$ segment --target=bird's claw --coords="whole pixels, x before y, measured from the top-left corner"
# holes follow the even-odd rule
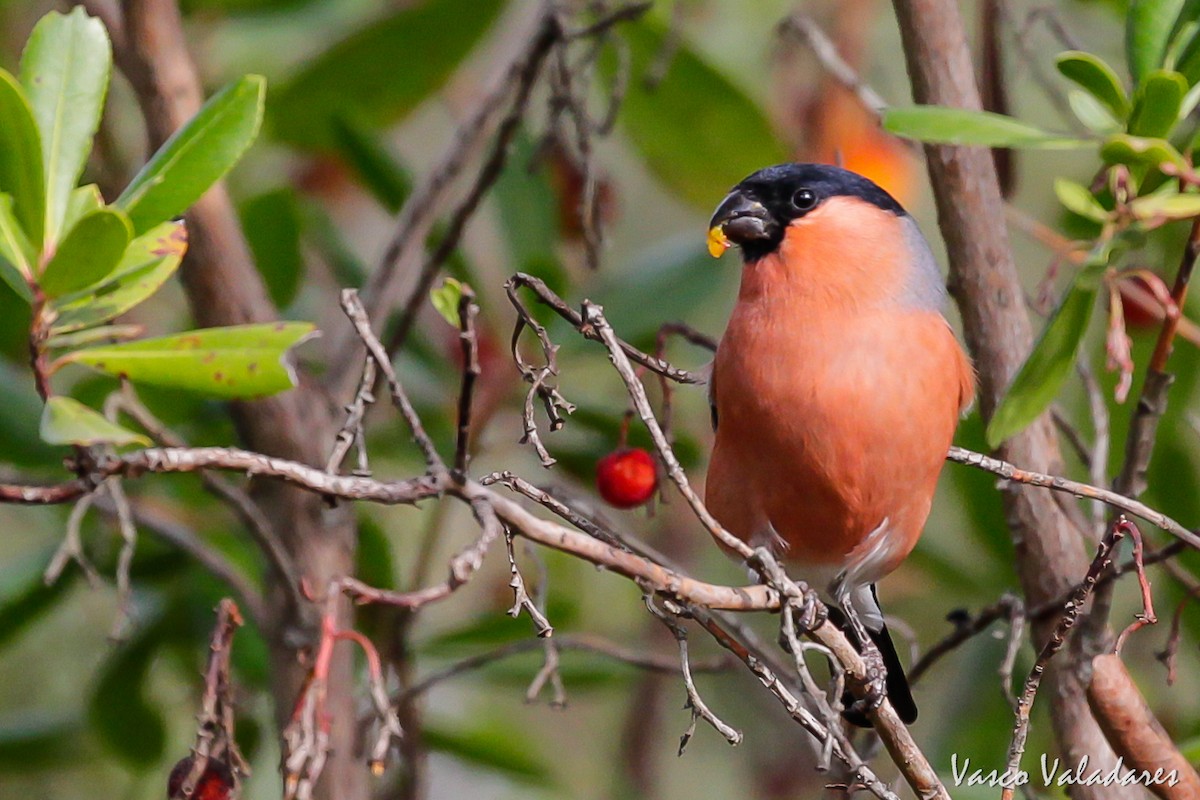
[[[852,713],[865,716],[879,708],[887,697],[886,684],[886,670],[881,653],[873,644],[869,644],[863,651],[864,672],[863,677],[855,682],[855,693],[858,697],[848,710]]]
[[[814,631],[825,623],[828,619],[828,611],[815,590],[807,589],[800,599],[799,603],[795,605],[794,621],[799,631],[807,633]]]

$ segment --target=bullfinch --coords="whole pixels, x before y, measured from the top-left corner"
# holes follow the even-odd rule
[[[915,720],[917,709],[878,603],[875,583],[894,570],[915,546],[931,507],[937,481],[959,418],[975,394],[973,368],[943,314],[947,292],[939,269],[919,226],[885,190],[858,174],[830,165],[786,164],[764,169],[739,182],[720,204],[710,222],[709,245],[714,256],[737,244],[744,262],[737,301],[715,355],[710,392],[715,441],[706,482],[706,505],[726,529],[753,547],[766,547],[783,560],[790,574],[825,595],[833,622],[874,642],[886,668],[886,694],[905,723]],[[848,720],[868,725],[860,709],[849,709]]]

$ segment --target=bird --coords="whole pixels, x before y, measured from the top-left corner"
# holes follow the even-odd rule
[[[867,636],[878,650],[887,679],[865,706],[858,702],[843,712],[850,722],[869,727],[865,709],[879,705],[885,693],[904,723],[914,722],[918,711],[879,606],[875,584],[898,567],[914,548],[931,509],[938,478],[959,420],[974,399],[974,368],[944,315],[948,294],[939,267],[917,223],[892,196],[869,179],[835,165],[790,163],[764,168],[739,182],[720,203],[709,222],[708,247],[714,257],[737,245],[743,260],[738,296],[713,360],[709,391],[715,437],[705,483],[705,506],[724,528],[753,548],[764,547],[777,556],[793,579],[806,581],[829,605],[829,617],[864,651]]]

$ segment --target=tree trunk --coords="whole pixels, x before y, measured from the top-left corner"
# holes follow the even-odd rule
[[[979,373],[981,412],[988,419],[1031,348],[1032,329],[1008,239],[1004,207],[991,154],[984,148],[926,146],[925,151],[937,205],[939,224],[949,253],[951,290],[961,309],[966,337]],[[1085,537],[1047,491],[1011,482],[1002,490],[1006,513],[1016,549],[1017,569],[1028,605],[1035,606],[1062,596],[1085,575],[1090,558],[1084,546]],[[959,8],[955,0],[894,0],[916,102],[979,110],[981,103]],[[1068,646],[1052,663],[1041,693],[1052,709],[1052,720],[1065,767],[1072,770],[1086,754],[1091,767],[1110,768],[1116,759],[1089,709],[1084,690],[1088,660]],[[1008,441],[1000,450],[1001,458],[1039,472],[1058,473],[1061,467],[1057,436],[1045,415],[1021,434]],[[1074,787],[1071,795],[1078,800],[1121,800],[1141,797],[1140,788],[1115,787]],[[1034,646],[1044,644],[1057,620],[1052,618],[1033,625]]]

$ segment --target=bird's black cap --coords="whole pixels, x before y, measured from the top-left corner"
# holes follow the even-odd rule
[[[749,176],[734,187],[715,212],[710,222],[710,231],[720,231],[720,236],[740,246],[747,261],[754,261],[774,251],[782,241],[787,224],[819,207],[828,198],[840,196],[855,197],[896,215],[906,215],[905,210],[890,194],[866,177],[837,166],[806,163],[790,163],[765,168]]]

